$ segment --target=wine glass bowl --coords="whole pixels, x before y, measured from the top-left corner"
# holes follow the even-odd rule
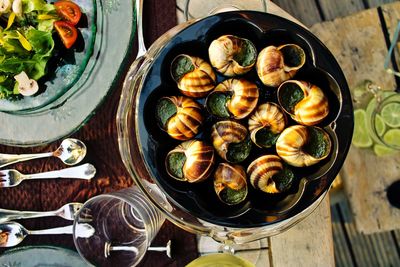
[[[130,73],[126,77],[117,116],[120,153],[125,166],[137,185],[164,214],[169,220],[184,229],[194,233],[208,235],[221,242],[243,243],[276,234],[290,227],[309,214],[320,203],[340,169],[350,145],[353,124],[351,99],[343,73],[332,55],[319,40],[305,29],[294,23],[273,15],[249,11],[238,11],[217,14],[197,21],[190,21],[173,28],[152,45],[142,66],[136,74]],[[224,34],[232,34],[251,40],[259,51],[268,44],[295,43],[302,47],[307,55],[306,65],[294,78],[309,81],[325,88],[331,109],[329,116],[319,125],[327,131],[333,144],[331,155],[321,163],[309,168],[296,169],[298,179],[290,191],[281,195],[267,196],[250,188],[248,199],[242,204],[227,208],[218,201],[211,185],[212,179],[196,185],[175,181],[166,174],[164,163],[166,153],[180,143],[170,139],[166,142],[166,134],[162,132],[154,122],[154,109],[156,101],[162,96],[178,94],[175,83],[170,76],[169,68],[172,61],[178,54],[186,53],[208,59],[207,50],[210,42]],[[161,189],[172,207],[171,211],[165,208],[165,203],[155,200],[144,181],[150,181]],[[254,70],[244,76],[259,83],[263,100],[276,97],[274,90],[269,89],[260,84]],[[204,134],[200,134],[195,138],[208,139],[206,129]],[[251,157],[259,156],[262,151],[255,149]],[[217,75],[218,83],[224,79],[221,75]]]

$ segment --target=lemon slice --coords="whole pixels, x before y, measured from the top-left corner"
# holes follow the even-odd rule
[[[385,146],[377,144],[375,144],[373,148],[374,152],[377,156],[386,156],[391,155],[395,153],[395,150]]]
[[[400,147],[400,129],[390,129],[384,134],[383,139],[385,143],[389,145],[398,146]]]
[[[389,103],[382,108],[381,113],[382,118],[387,125],[394,128],[399,127],[400,127],[400,103]]]
[[[364,148],[369,147],[373,144],[372,140],[369,134],[368,133],[366,125],[366,113],[364,110],[360,109],[356,109],[354,112],[354,120],[355,124],[352,142],[356,147]]]

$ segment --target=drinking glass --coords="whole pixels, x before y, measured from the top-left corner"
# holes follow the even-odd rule
[[[252,10],[256,11],[267,12],[267,0],[245,0],[247,1],[239,0],[215,0],[211,1],[197,0],[186,0],[184,10],[184,16],[186,20],[204,17],[210,15],[222,12],[244,10]]]
[[[83,206],[75,217],[73,230],[75,246],[80,255],[89,263],[98,266],[135,266],[141,261],[153,239],[159,230],[165,219],[163,215],[148,201],[141,191],[134,187],[115,192],[94,197],[85,202]],[[92,232],[90,235],[79,233],[79,224],[84,224],[92,228]]]

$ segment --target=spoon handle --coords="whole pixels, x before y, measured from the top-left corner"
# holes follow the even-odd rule
[[[27,154],[0,154],[0,168],[4,167],[8,165],[24,161],[41,158],[53,156],[53,152],[47,152],[47,153]]]
[[[34,218],[51,216],[55,216],[57,212],[53,211],[44,211],[46,212],[38,211],[20,211],[14,210],[0,209],[0,223],[3,223],[9,221],[21,219]]]
[[[143,30],[142,17],[143,19],[143,0],[137,0],[135,1],[135,5],[136,11],[135,9],[136,15],[137,30],[138,38],[138,52],[136,58],[138,58],[142,56],[146,53],[146,48],[144,43]]]
[[[57,234],[73,234],[73,225],[69,225],[69,226],[55,228],[39,230],[30,230],[28,233],[32,235],[40,235]]]
[[[38,179],[59,178],[71,178],[84,179],[88,180],[94,177],[96,171],[95,167],[91,164],[87,163],[79,166],[62,169],[63,170],[45,172],[41,173],[25,175],[24,174],[23,179]]]

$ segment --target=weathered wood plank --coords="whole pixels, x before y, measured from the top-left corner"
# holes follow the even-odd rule
[[[325,20],[332,20],[339,17],[343,17],[355,13],[364,9],[365,7],[362,0],[343,0],[339,1],[325,0],[319,0],[319,4],[321,8],[321,11]]]
[[[343,229],[342,224],[340,217],[338,213],[338,205],[336,205],[331,207],[332,220],[334,247],[335,261],[337,266],[347,266],[351,267],[354,266],[348,245],[345,237],[346,233],[345,229]]]
[[[287,231],[279,235],[271,237],[271,245],[270,250],[272,254],[272,266],[276,267],[289,266],[322,266],[326,267],[331,266],[335,266],[333,250],[333,245],[330,210],[329,203],[329,199],[325,198],[316,210],[306,219]]]
[[[396,85],[394,77],[387,74],[383,67],[383,63],[387,50],[384,36],[382,32],[378,14],[375,9],[370,9],[348,17],[335,19],[335,21],[319,23],[311,27],[311,31],[319,37],[322,41],[331,51],[339,63],[345,75],[350,88],[354,87],[363,80],[372,79],[388,90],[394,90]]]
[[[309,26],[322,21],[322,19],[317,7],[315,0],[274,0],[274,3],[289,13],[294,17],[301,21],[304,25]]]
[[[367,4],[369,8],[380,6],[385,4],[392,3],[397,1],[399,0],[366,0],[366,4]]]

